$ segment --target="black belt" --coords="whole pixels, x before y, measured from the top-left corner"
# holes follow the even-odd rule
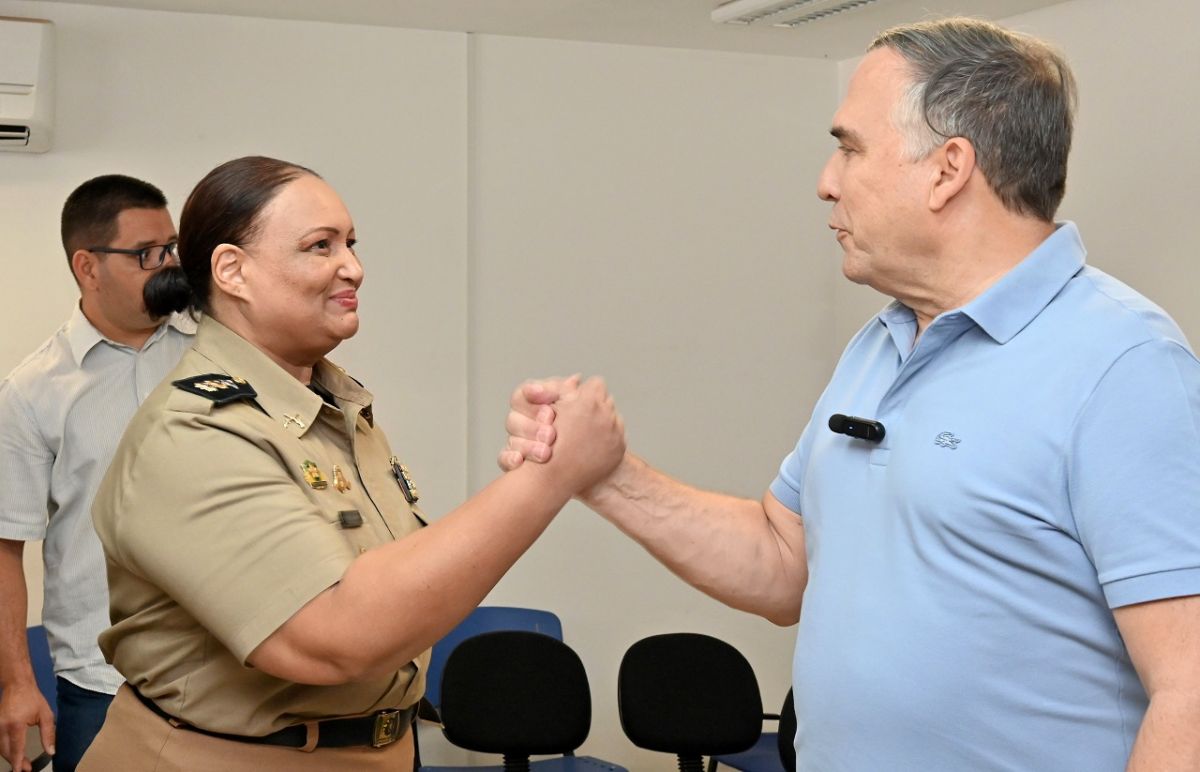
[[[416,705],[407,708],[383,710],[368,716],[352,718],[329,719],[316,722],[318,735],[316,747],[334,748],[359,746],[384,747],[402,738],[412,722],[416,711]],[[297,748],[304,748],[308,742],[308,728],[303,724],[288,727],[264,736],[244,736],[206,730],[186,723],[163,711],[158,705],[131,686],[131,691],[148,709],[174,726],[205,735],[231,741]]]

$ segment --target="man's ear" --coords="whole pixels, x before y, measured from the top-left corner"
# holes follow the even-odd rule
[[[100,258],[97,254],[83,249],[77,249],[71,256],[70,266],[75,279],[80,288],[95,289],[98,281],[97,274]]]
[[[974,147],[970,141],[962,137],[952,137],[933,153],[934,171],[935,177],[929,194],[929,206],[932,211],[940,211],[965,188],[975,170],[976,159]]]
[[[211,261],[212,279],[215,287],[225,294],[236,298],[247,299],[248,287],[244,271],[246,264],[247,255],[241,248],[230,244],[220,244],[213,251]]]

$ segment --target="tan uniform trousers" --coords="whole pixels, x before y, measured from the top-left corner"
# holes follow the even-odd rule
[[[339,770],[387,770],[391,772],[413,772],[413,740],[411,728],[401,739],[386,747],[318,748],[308,753],[298,749],[225,740],[174,726],[147,709],[131,692],[128,686],[121,686],[109,709],[101,731],[84,756],[78,768],[80,772],[269,772],[276,770],[291,772],[327,772]]]

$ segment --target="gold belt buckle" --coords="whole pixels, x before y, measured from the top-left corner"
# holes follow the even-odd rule
[[[381,710],[376,714],[371,746],[377,748],[383,747],[395,742],[399,737],[401,732],[400,711],[396,709]]]

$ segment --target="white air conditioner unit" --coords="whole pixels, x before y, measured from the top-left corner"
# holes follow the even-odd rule
[[[53,134],[54,100],[54,63],[53,24],[45,20],[0,17],[0,151],[44,152],[50,148]]]

